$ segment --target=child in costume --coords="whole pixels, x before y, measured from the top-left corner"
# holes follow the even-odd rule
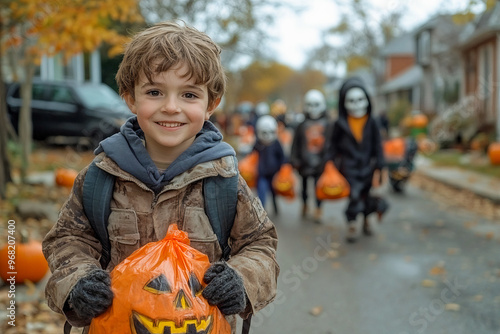
[[[325,160],[332,160],[338,169],[348,181],[350,185],[349,203],[345,212],[348,229],[346,238],[348,242],[355,242],[358,237],[359,228],[362,224],[364,235],[371,235],[372,231],[369,220],[377,212],[380,218],[387,209],[387,203],[383,198],[370,195],[374,175],[386,175],[385,164],[378,121],[371,115],[372,109],[369,96],[361,80],[357,78],[350,78],[344,82],[339,92],[338,118],[335,122],[328,138]],[[378,170],[384,173],[374,173]]]
[[[314,89],[309,91],[305,94],[304,101],[304,110],[305,118],[297,127],[295,131],[291,149],[290,161],[292,165],[298,172],[302,180],[302,216],[305,217],[308,213],[308,191],[309,181],[312,180],[315,186],[323,170],[324,147],[325,139],[329,121],[327,114],[326,103],[324,95],[319,91]],[[319,222],[322,214],[321,207],[321,201],[316,196],[314,191],[315,204],[314,221]]]
[[[278,210],[275,193],[272,186],[272,180],[285,161],[284,151],[281,144],[278,139],[278,133],[277,135],[278,125],[274,117],[268,115],[264,115],[257,120],[256,127],[257,140],[253,149],[259,153],[257,180],[257,194],[265,208],[267,198],[267,194],[271,194],[272,201],[275,215],[279,215]]]
[[[236,217],[230,235],[231,252],[228,261],[221,261],[222,251],[204,209],[203,179],[212,176],[230,177],[238,174],[234,149],[222,140],[222,135],[209,120],[224,94],[226,80],[220,60],[220,48],[205,34],[191,27],[170,22],[162,22],[136,34],[128,45],[116,76],[120,93],[134,114],[121,128],[120,132],[102,141],[96,150],[94,160],[98,167],[115,176],[115,181],[107,228],[111,245],[111,260],[105,269],[100,267],[101,246],[83,210],[82,203],[82,186],[88,167],[79,173],[69,198],[62,208],[57,222],[43,241],[43,252],[48,261],[52,274],[46,286],[46,297],[50,308],[66,316],[69,323],[76,327],[88,326],[93,318],[104,312],[112,302],[109,272],[134,251],[152,241],[158,241],[164,237],[170,224],[177,224],[180,229],[188,232],[192,247],[207,255],[212,265],[207,271],[204,278],[206,285],[203,295],[211,305],[217,305],[231,324],[232,332],[236,332],[236,315],[246,318],[272,301],[275,295],[279,268],[276,260],[277,236],[275,228],[259,201],[240,175],[238,184]]]

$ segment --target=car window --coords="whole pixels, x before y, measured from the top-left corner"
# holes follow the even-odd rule
[[[79,87],[78,93],[82,100],[85,105],[90,108],[106,107],[111,108],[125,104],[119,95],[113,90],[109,87],[105,85],[88,85]]]
[[[32,99],[35,100],[46,100],[45,96],[44,98],[45,87],[42,85],[34,84],[32,90]]]
[[[70,90],[68,87],[58,86],[54,86],[51,92],[49,100],[56,102],[69,103],[74,103],[76,102],[74,98],[73,98]]]

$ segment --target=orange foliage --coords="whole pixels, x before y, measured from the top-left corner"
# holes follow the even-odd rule
[[[109,44],[114,54],[118,53],[118,49],[129,39],[110,28],[112,22],[140,22],[144,19],[139,15],[137,0],[121,0],[118,4],[117,0],[103,0],[97,1],[75,0],[68,1],[54,0],[46,0],[42,2],[38,0],[19,0],[11,3],[8,16],[9,24],[14,27],[8,33],[4,42],[7,47],[15,47],[20,45],[20,39],[26,41],[30,39],[37,41],[29,45],[27,53],[36,56],[35,61],[43,55],[50,56],[60,53],[67,59],[80,52],[92,52],[103,43]]]

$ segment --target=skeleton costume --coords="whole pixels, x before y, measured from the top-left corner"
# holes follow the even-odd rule
[[[312,89],[306,93],[304,99],[304,108],[305,120],[299,124],[296,130],[292,144],[290,160],[292,165],[298,172],[302,179],[302,198],[303,204],[302,215],[305,216],[308,210],[307,202],[308,196],[308,180],[313,179],[315,186],[323,170],[323,163],[324,147],[326,132],[329,122],[326,111],[326,103],[324,95],[320,91]],[[315,197],[316,210],[314,214],[314,220],[318,223],[321,216],[321,201]]]
[[[263,205],[265,207],[268,192],[272,197],[273,206],[275,214],[278,214],[278,210],[276,200],[276,196],[272,186],[272,180],[275,175],[280,169],[285,160],[284,151],[278,139],[277,133],[278,127],[277,122],[271,115],[264,115],[257,120],[256,129],[257,141],[253,149],[259,153],[257,188],[257,194]]]
[[[352,242],[356,241],[357,235],[356,219],[363,220],[363,232],[368,235],[372,234],[368,222],[368,216],[376,211],[381,216],[387,208],[387,203],[381,198],[376,198],[370,195],[374,170],[382,170],[385,166],[380,133],[377,122],[371,115],[372,110],[371,102],[362,82],[359,78],[350,78],[345,81],[339,92],[339,116],[332,129],[327,142],[327,148],[324,161],[332,160],[349,183],[351,188],[348,207],[345,212],[348,225],[347,241]]]

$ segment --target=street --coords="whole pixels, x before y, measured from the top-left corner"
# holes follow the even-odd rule
[[[251,334],[296,333],[355,334],[359,333],[386,334],[438,333],[500,333],[500,261],[498,257],[500,249],[500,224],[469,211],[445,204],[436,195],[409,185],[404,194],[400,195],[387,191],[391,207],[382,224],[377,226],[376,234],[371,237],[361,237],[356,244],[344,243],[344,212],[346,200],[324,202],[322,224],[316,224],[311,219],[303,221],[300,215],[301,203],[297,198],[292,202],[279,198],[279,204],[280,216],[269,215],[277,227],[279,239],[278,256],[281,271],[278,281],[278,295],[274,302],[253,316]]]

